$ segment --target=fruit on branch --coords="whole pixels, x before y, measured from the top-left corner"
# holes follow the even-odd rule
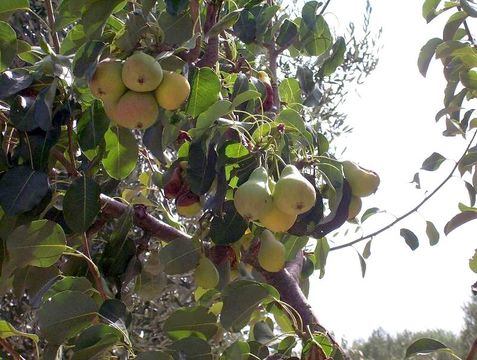
[[[343,161],[342,164],[345,177],[348,181],[350,185],[352,190],[352,194],[359,197],[363,197],[368,196],[376,192],[378,188],[380,183],[380,179],[377,173],[370,170],[365,169],[354,163],[350,161]]]
[[[297,218],[297,215],[285,213],[275,206],[275,203],[270,208],[262,214],[259,219],[260,223],[268,229],[274,232],[284,232],[290,229],[294,224]]]
[[[163,73],[161,65],[156,60],[156,59],[149,55],[139,51],[127,58],[122,69],[122,79],[127,88],[134,91],[141,92],[145,92],[154,91],[160,84],[163,78]]]
[[[274,107],[273,100],[274,96],[273,95],[273,88],[272,88],[270,79],[267,73],[263,71],[259,71],[258,74],[258,79],[264,84],[266,93],[263,102],[263,110],[265,111],[269,111],[273,110],[273,105]]]
[[[196,194],[189,190],[187,190],[179,195],[176,199],[176,208],[177,212],[180,216],[187,217],[192,217],[196,216],[201,212],[202,206],[200,200],[200,196]]]
[[[248,221],[258,219],[272,206],[272,198],[268,183],[268,175],[266,169],[263,167],[257,167],[251,174],[248,180],[240,186],[239,186],[234,195],[234,204],[238,213]]]
[[[212,261],[208,258],[204,256],[199,259],[199,264],[195,270],[194,275],[196,285],[201,287],[205,289],[209,289],[214,288],[218,285],[219,281],[219,274],[215,266]]]
[[[350,203],[348,209],[348,215],[347,219],[350,220],[354,219],[360,212],[362,207],[362,202],[361,198],[355,195],[353,195],[352,194]]]
[[[116,124],[126,128],[133,129],[137,128],[144,129],[153,125],[157,120],[159,113],[159,109],[156,101],[154,97],[151,93],[143,93],[132,91],[128,91],[116,102],[105,102],[104,105],[105,111],[108,117]]]
[[[304,177],[300,173],[294,165],[287,165],[283,170],[280,177],[275,186],[273,197],[274,204],[282,211],[291,215],[296,215],[304,213],[311,209],[315,203],[316,199],[316,191],[310,182]]]
[[[258,261],[260,266],[265,270],[269,272],[277,272],[283,269],[285,262],[285,246],[279,241],[275,237],[271,231],[264,229],[260,235],[260,247],[258,253]]]
[[[165,71],[163,74],[163,78],[161,83],[155,91],[155,96],[159,106],[167,110],[176,110],[186,101],[189,96],[190,92],[190,87],[189,83],[185,77],[175,72]]]
[[[182,188],[184,184],[182,177],[182,169],[180,166],[176,166],[173,170],[171,175],[168,180],[164,186],[164,193],[166,198],[171,200],[176,198],[179,195]]]
[[[122,61],[110,59],[105,59],[98,64],[94,74],[89,83],[90,90],[95,97],[107,102],[116,102],[127,90],[127,89],[122,80],[122,70],[123,66]]]

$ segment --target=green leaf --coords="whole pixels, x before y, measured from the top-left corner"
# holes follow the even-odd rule
[[[175,16],[180,13],[181,13],[188,7],[189,1],[187,0],[165,0],[166,6],[166,11],[171,15]]]
[[[231,244],[239,240],[245,232],[248,226],[247,222],[243,218],[236,210],[233,201],[226,201],[223,206],[223,216],[215,216],[212,221],[210,227],[210,236],[213,242],[218,245],[226,245]]]
[[[440,166],[446,159],[445,157],[438,153],[435,152],[429,156],[423,163],[421,167],[421,169],[429,171],[433,171],[437,170]]]
[[[421,74],[425,77],[427,73],[430,63],[436,52],[438,46],[443,43],[443,40],[438,38],[431,39],[421,48],[418,59],[418,67]]]
[[[254,41],[256,37],[257,27],[255,16],[248,10],[245,9],[241,11],[240,16],[233,28],[234,32],[240,40],[246,44],[248,44]]]
[[[131,130],[120,127],[110,127],[104,136],[106,143],[106,154],[102,161],[104,167],[109,176],[115,179],[120,180],[124,179],[129,176],[136,166],[138,157],[138,146],[135,138]]]
[[[287,236],[285,242],[284,241],[285,249],[285,257],[287,261],[295,259],[297,252],[301,250],[307,245],[309,238],[305,236],[297,237],[299,236]]]
[[[295,23],[288,19],[284,19],[286,20],[281,24],[278,35],[276,39],[276,43],[280,48],[285,49],[289,47],[296,40],[298,33],[298,27]]]
[[[46,289],[48,289],[59,277],[59,271],[56,264],[46,268],[42,267],[28,266],[15,270],[13,274],[13,285],[12,289],[15,296],[22,297],[27,291],[30,297],[30,304],[34,307],[38,307],[41,303],[41,297]]]
[[[329,244],[326,238],[324,237],[321,238],[317,240],[317,244],[314,252],[316,260],[316,264],[315,267],[319,269],[320,269],[320,280],[325,274],[325,269],[327,258],[330,248]]]
[[[217,119],[231,112],[232,108],[232,103],[227,100],[220,100],[216,102],[205,111],[200,114],[197,119],[196,123],[196,127],[190,130],[190,132],[193,138],[200,138],[214,123]]]
[[[85,31],[86,35],[91,39],[99,39],[103,31],[105,25],[109,17],[113,11],[123,0],[98,0],[91,2],[86,2],[85,6],[82,12],[81,21]]]
[[[6,240],[6,244],[11,263],[20,268],[29,265],[40,267],[48,267],[56,263],[65,250],[66,242],[66,238],[63,229],[57,223],[47,220],[37,220],[28,224],[22,225],[18,227],[10,234]]]
[[[436,10],[441,1],[442,0],[425,0],[423,5],[422,8],[422,16],[425,18],[428,23],[436,16],[437,12]]]
[[[344,58],[346,51],[346,40],[342,37],[338,37],[336,41],[333,45],[331,49],[331,54],[329,58],[323,63],[321,70],[325,76],[328,76],[335,72],[338,67],[344,62]]]
[[[376,207],[371,208],[367,209],[361,217],[361,223],[362,223],[372,216],[380,212],[380,209]]]
[[[296,104],[302,104],[300,84],[298,80],[291,78],[289,78],[282,81],[279,86],[279,93],[281,101],[285,102],[289,106],[297,110],[301,107],[296,108]]]
[[[222,291],[223,307],[221,312],[220,321],[226,330],[229,330],[235,332],[239,331],[248,324],[251,315],[260,304],[270,296],[269,288],[262,284],[257,282],[246,280],[240,280],[231,283]]]
[[[92,150],[96,149],[104,140],[104,136],[109,126],[110,122],[104,111],[100,101],[96,99],[93,104],[83,112],[79,120],[77,129],[78,141],[83,151]]]
[[[451,232],[462,225],[470,221],[477,219],[477,212],[471,211],[467,211],[459,213],[455,216],[446,224],[444,228],[444,232],[446,236]]]
[[[2,0],[2,2],[0,2],[0,16],[3,16],[3,13],[9,13],[18,10],[24,10],[29,9],[29,1],[27,0]]]
[[[477,3],[473,0],[460,0],[460,4],[462,8],[469,16],[473,17],[477,17]]]
[[[0,72],[1,72],[8,68],[11,64],[16,55],[17,51],[17,41],[16,34],[13,28],[6,22],[0,21]]]
[[[467,14],[463,11],[459,11],[451,15],[446,24],[443,31],[443,40],[445,41],[449,40],[453,40],[454,37],[457,31],[461,25],[465,20],[467,18]]]
[[[90,327],[81,333],[75,342],[74,353],[71,360],[88,360],[96,358],[100,355],[105,355],[117,343],[123,338],[122,333],[114,327],[103,324],[98,324]]]
[[[8,322],[4,320],[0,320],[0,339],[7,339],[7,338],[16,336],[30,338],[33,342],[37,343],[39,342],[39,338],[37,335],[28,333],[22,332],[16,329]]]
[[[159,256],[160,262],[164,268],[165,273],[169,275],[182,274],[192,270],[196,268],[199,262],[200,252],[198,248],[193,244],[192,240],[180,238],[171,242],[159,251]]]
[[[477,251],[476,249],[473,256],[470,260],[469,258],[469,266],[470,268],[473,272],[477,273]]]
[[[237,108],[238,106],[251,100],[254,100],[260,98],[260,94],[258,91],[252,90],[247,90],[242,92],[235,96],[231,105],[233,108]]]
[[[181,45],[187,41],[192,38],[193,32],[193,23],[189,12],[185,12],[176,16],[173,16],[164,11],[159,18],[159,24],[164,32],[165,36],[165,43],[173,45]]]
[[[172,356],[166,353],[159,351],[147,351],[149,352],[140,353],[136,358],[136,360],[173,360]]]
[[[304,120],[298,112],[292,109],[283,109],[278,115],[275,121],[278,123],[283,123],[287,126],[285,128],[287,132],[290,129],[297,131],[304,140],[305,144],[309,146],[313,143],[313,138],[310,132],[306,129]]]
[[[75,77],[84,79],[88,80],[92,78],[96,68],[96,66],[103,51],[105,47],[105,43],[98,41],[88,41],[79,48],[74,57],[72,66],[73,74]]]
[[[357,253],[360,263],[360,264],[362,276],[364,278],[366,273],[366,269],[367,267],[365,259],[358,251],[355,252]]]
[[[100,186],[91,178],[84,176],[75,179],[66,192],[63,202],[63,208],[64,218],[66,223],[70,229],[77,233],[84,233],[93,223],[101,208],[99,197],[101,192]]]
[[[461,165],[465,167],[471,166],[477,163],[477,152],[468,152],[463,158],[461,161]]]
[[[55,295],[64,291],[70,290],[75,291],[79,291],[83,293],[87,292],[93,289],[91,282],[87,278],[83,277],[66,276],[55,282],[42,297],[44,301],[48,301],[47,300]]]
[[[408,358],[412,356],[429,354],[440,351],[444,350],[446,352],[453,353],[447,346],[440,342],[436,340],[429,338],[423,338],[417,340],[408,347],[406,351],[405,358]]]
[[[319,56],[326,52],[330,47],[333,41],[332,35],[328,25],[326,21],[323,16],[320,15],[316,17],[315,29],[316,30],[312,31],[305,25],[300,26],[300,49],[303,49],[304,53],[310,56]]]
[[[211,339],[216,333],[218,329],[216,316],[209,312],[208,308],[200,306],[193,306],[195,307],[181,309],[177,310],[168,317],[163,326],[163,329],[171,339],[178,340],[189,337],[198,337],[207,340]]]
[[[65,291],[55,295],[42,305],[38,313],[39,324],[42,336],[49,342],[57,345],[62,344],[65,340],[73,337],[92,324],[97,318],[97,304],[91,297],[81,292],[75,291]]]
[[[419,241],[417,237],[411,230],[405,228],[401,228],[403,229],[400,229],[400,235],[404,238],[406,243],[413,251],[417,249],[419,246]]]
[[[11,169],[4,174],[0,181],[0,204],[7,215],[12,216],[31,210],[38,205],[47,194],[49,188],[48,181],[48,177],[46,173],[33,170],[29,167],[25,166],[20,166]]]
[[[304,4],[304,5],[302,9],[302,16],[303,24],[307,26],[310,30],[314,30],[316,28],[317,18],[316,13],[319,7],[323,5],[321,2],[313,1],[309,1]]]
[[[213,37],[218,35],[223,31],[230,28],[236,23],[240,16],[240,11],[241,13],[242,9],[238,9],[228,13],[228,14],[223,17],[216,23],[210,28],[206,35],[205,42],[208,38]]]
[[[212,360],[213,358],[211,348],[209,344],[205,341],[201,339],[194,337],[189,337],[177,341],[172,344],[170,348],[174,353],[174,359],[182,359],[205,360]]]
[[[207,151],[206,146],[206,141],[199,141],[194,141],[190,144],[188,162],[186,174],[187,180],[190,186],[190,190],[196,194],[201,195],[206,193],[210,189],[215,177],[215,166],[217,154],[213,143],[209,144]]]
[[[371,254],[371,250],[372,240],[369,240],[366,244],[364,249],[363,252],[363,257],[364,259],[368,259],[369,258]]]
[[[223,353],[221,359],[234,360],[241,360],[248,359],[249,357],[250,351],[250,347],[248,343],[246,342],[237,340],[228,347]]]
[[[61,30],[74,22],[81,17],[81,13],[84,6],[84,2],[75,0],[62,0],[58,8],[55,20],[55,24],[54,29],[57,31]]]
[[[221,85],[218,77],[212,69],[208,68],[200,68],[195,71],[193,77],[191,84],[191,93],[188,101],[186,110],[187,114],[195,117],[205,111],[216,102],[219,94]]]
[[[426,221],[426,233],[429,239],[430,245],[432,246],[436,245],[439,241],[439,239],[440,235],[435,226],[432,222],[428,221]]]
[[[83,25],[77,24],[69,31],[64,39],[61,43],[60,50],[60,54],[65,55],[72,55],[77,52],[80,47],[88,40],[84,31]]]

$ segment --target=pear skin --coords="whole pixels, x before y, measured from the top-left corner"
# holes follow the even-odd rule
[[[274,232],[284,232],[290,229],[293,225],[297,219],[297,215],[288,214],[282,211],[273,204],[266,212],[265,211],[259,219],[260,223],[268,229]]]
[[[370,195],[376,192],[378,188],[380,183],[380,179],[378,174],[370,170],[365,169],[354,163],[350,161],[342,161],[343,171],[346,178],[351,186],[352,194],[359,197],[365,197]]]
[[[194,275],[196,285],[201,287],[205,289],[209,289],[214,288],[218,285],[219,281],[219,274],[215,266],[209,258],[205,257],[200,257],[199,264],[195,270]]]
[[[179,195],[176,199],[176,208],[177,212],[180,216],[187,217],[193,217],[198,215],[202,209],[202,206],[200,200],[200,196],[194,193],[189,190]]]
[[[360,213],[362,206],[362,199],[357,196],[353,195],[352,194],[350,203],[348,209],[348,216],[347,220],[351,220],[355,218]]]
[[[240,186],[239,186],[234,195],[234,204],[238,213],[248,221],[257,220],[265,212],[269,209],[272,204],[272,197],[268,185],[268,175],[266,169],[262,167],[259,167],[252,172],[248,180]]]
[[[128,91],[115,103],[104,102],[104,108],[107,115],[113,122],[120,126],[131,129],[145,129],[153,125],[157,120],[159,113],[159,109],[154,97],[151,93],[141,93],[132,91]]]
[[[94,74],[89,83],[90,90],[95,97],[109,103],[118,101],[121,96],[127,91],[127,89],[122,80],[122,71],[123,65],[120,60],[106,59],[98,63]]]
[[[186,101],[189,96],[190,92],[190,87],[189,83],[185,77],[175,72],[165,71],[163,74],[163,78],[159,86],[155,91],[155,96],[159,106],[167,110],[173,111],[178,109]]]
[[[283,269],[285,262],[285,246],[279,241],[275,237],[272,232],[268,230],[264,230],[260,235],[260,246],[257,258],[260,265],[263,269],[269,272],[277,272]]]
[[[283,170],[280,177],[275,186],[273,194],[273,199],[275,206],[281,210],[281,211],[291,215],[298,215],[306,212],[314,206],[316,199],[316,191],[310,182],[303,177],[295,166],[291,165],[287,165]]]
[[[154,91],[160,84],[163,78],[163,73],[161,65],[156,60],[156,59],[149,55],[139,51],[127,58],[123,66],[122,73],[122,79],[127,88],[134,91],[141,92],[147,92]]]

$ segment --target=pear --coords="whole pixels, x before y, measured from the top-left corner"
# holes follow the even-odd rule
[[[205,289],[209,289],[214,288],[218,285],[219,281],[219,274],[215,266],[211,260],[206,257],[200,257],[199,264],[195,270],[194,275],[196,285],[201,287]]]
[[[370,170],[365,169],[354,163],[350,161],[343,161],[342,164],[345,177],[348,181],[351,187],[352,194],[361,197],[365,197],[370,195],[376,192],[378,188],[380,183],[380,179],[377,173]]]
[[[360,197],[353,195],[352,194],[350,203],[348,209],[348,216],[347,220],[351,220],[355,218],[360,212],[362,207],[362,201]]]
[[[134,91],[141,92],[145,92],[154,91],[160,84],[163,78],[163,73],[161,65],[151,56],[142,52],[137,52],[127,58],[123,66],[122,73],[122,79],[127,88]]]
[[[162,81],[159,86],[155,91],[155,96],[159,106],[167,110],[173,111],[178,109],[187,99],[190,93],[190,87],[189,83],[185,77],[177,73],[173,72],[165,71],[163,77]]]
[[[295,166],[291,165],[287,165],[283,170],[280,177],[275,186],[273,197],[274,205],[281,210],[281,211],[291,215],[298,215],[306,212],[314,206],[316,199],[316,191],[310,182],[303,177]]]
[[[123,66],[122,61],[110,59],[105,59],[98,64],[94,74],[89,83],[90,90],[95,97],[107,102],[116,102],[127,90],[127,89],[122,80],[122,70]]]
[[[266,169],[262,167],[257,167],[251,174],[248,180],[240,186],[239,186],[234,195],[234,204],[238,213],[248,221],[257,220],[261,215],[267,211],[272,204],[272,197],[268,185],[268,175]]]
[[[111,120],[118,125],[126,128],[135,129],[135,128],[144,129],[153,125],[157,120],[159,113],[159,109],[154,97],[151,93],[142,93],[131,91],[127,91],[118,101],[113,103],[105,102],[104,107],[106,113]]]
[[[176,208],[177,212],[180,216],[187,217],[193,217],[198,215],[202,209],[202,206],[200,200],[200,196],[196,194],[189,190],[179,195],[176,199]]]
[[[275,237],[272,232],[268,230],[264,230],[260,235],[260,246],[258,254],[258,261],[261,267],[265,270],[269,272],[277,272],[283,269],[285,262],[285,246],[279,241]]]
[[[275,206],[275,204],[273,204],[268,210],[263,213],[259,219],[260,223],[268,229],[274,232],[284,232],[291,228],[294,224],[297,218],[297,215],[285,213]]]

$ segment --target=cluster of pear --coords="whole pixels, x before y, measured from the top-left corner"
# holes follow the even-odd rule
[[[265,167],[259,167],[252,172],[248,180],[240,186],[239,186],[234,195],[234,204],[238,213],[248,221],[258,221],[265,227],[274,232],[284,232],[291,228],[295,222],[298,215],[306,212],[314,206],[316,198],[316,193],[314,187],[303,177],[295,166],[291,165],[287,165],[283,170],[280,177],[276,183],[269,177]]]
[[[146,129],[155,123],[159,114],[159,107],[172,111],[178,109],[187,99],[190,93],[190,85],[185,77],[175,72],[164,71],[159,63],[154,57],[140,51],[135,53],[123,61],[112,59],[105,59],[99,63],[89,84],[92,94],[103,101],[106,114],[117,125],[132,129],[139,128]]]
[[[362,198],[370,195],[376,192],[380,183],[380,179],[378,174],[370,170],[363,168],[351,161],[342,161],[344,175],[350,185],[352,194],[350,204],[348,208],[348,220],[352,220],[360,213],[362,206]]]
[[[171,200],[175,200],[176,210],[179,215],[185,217],[193,217],[199,214],[202,208],[200,196],[191,191],[188,183],[183,175],[183,173],[187,165],[187,162],[182,162],[173,169],[171,175],[164,186],[164,194],[167,199]]]

